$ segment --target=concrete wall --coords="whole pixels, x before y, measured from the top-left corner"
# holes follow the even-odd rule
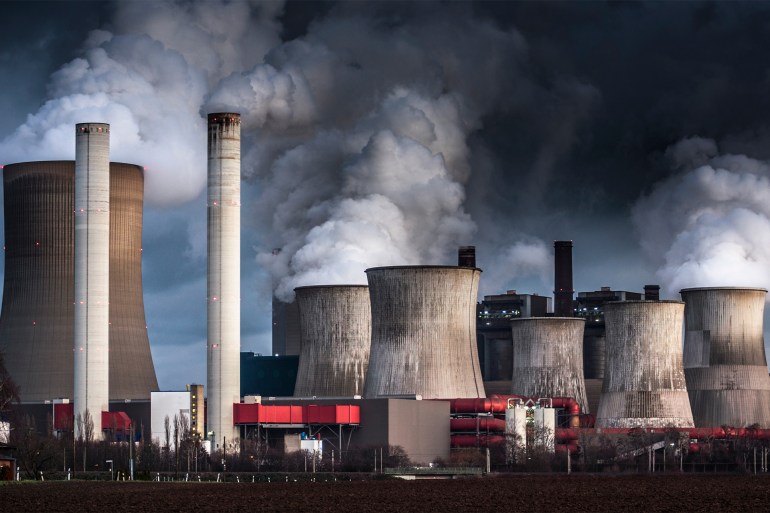
[[[604,382],[596,420],[596,427],[693,427],[692,414],[685,384],[682,356],[682,336],[684,303],[673,301],[628,301],[607,303],[605,307],[607,360]]]
[[[294,395],[299,397],[350,396],[363,394],[364,385],[371,343],[371,313],[368,287],[361,285],[337,285],[331,286],[300,287],[295,289],[297,302],[299,306],[301,333],[301,349]]]
[[[365,397],[419,394],[427,398],[485,397],[480,370],[476,340],[476,304],[480,269],[443,266],[405,266],[367,269],[372,311],[372,345],[364,392]]]
[[[684,368],[695,423],[697,427],[716,427],[727,426],[740,427],[758,424],[762,427],[770,427],[770,379],[768,375],[763,334],[763,319],[766,289],[736,288],[698,288],[681,290],[681,295],[686,304],[685,313]]]

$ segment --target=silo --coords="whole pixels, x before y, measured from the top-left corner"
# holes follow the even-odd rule
[[[74,388],[74,287],[75,161],[45,161],[9,164],[3,167],[5,227],[5,265],[2,310],[0,314],[0,348],[4,353],[7,368],[20,388],[21,403],[34,404],[61,397],[73,398]],[[109,401],[149,401],[151,391],[158,388],[147,333],[142,290],[142,213],[144,182],[142,167],[133,164],[110,163],[109,301]]]
[[[476,303],[480,270],[475,268],[444,266],[399,266],[367,269],[372,315],[372,343],[364,393],[365,397],[419,394],[426,399],[485,397],[479,365],[476,341]]]
[[[695,423],[696,427],[719,427],[723,426],[742,427],[757,424],[764,428],[770,427],[770,378],[768,374],[763,335],[763,317],[767,290],[758,288],[693,288],[681,290],[681,294],[685,304],[684,370]]]
[[[511,320],[511,327],[513,347],[513,361],[511,394],[532,397],[572,397],[580,404],[583,413],[588,411],[583,372],[583,358],[582,349],[585,320],[580,318],[548,317],[515,319]]]
[[[207,296],[208,300],[207,317],[207,430],[213,433],[213,449],[222,448],[225,438],[233,442],[239,435],[237,427],[233,424],[233,404],[240,402],[240,150],[240,115],[235,113],[213,113],[208,115],[208,152],[207,225],[208,240],[207,253]]]
[[[682,360],[682,335],[684,303],[676,301],[625,301],[607,303],[604,308],[606,328],[606,365],[604,382],[596,420],[596,427],[693,427],[693,420],[686,388]]]
[[[364,382],[368,365],[371,335],[371,313],[368,287],[364,285],[301,286],[295,289],[299,313],[301,339],[299,363],[294,393],[298,397],[311,397],[350,396],[363,394]]]

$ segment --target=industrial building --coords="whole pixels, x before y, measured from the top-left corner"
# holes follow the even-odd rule
[[[371,349],[364,391],[364,397],[374,398],[398,395],[420,395],[426,399],[485,396],[480,370],[475,337],[475,308],[481,271],[476,268],[444,266],[398,266],[366,269],[371,303],[372,329]]]
[[[371,342],[371,312],[368,287],[363,285],[331,285],[321,286],[299,287],[295,289],[297,303],[299,307],[301,332],[301,349],[294,397],[320,397],[353,396],[362,394],[368,365]]]
[[[7,368],[19,387],[22,406],[43,424],[51,406],[44,403],[55,398],[74,398],[75,242],[75,161],[45,161],[4,165],[5,265],[2,312],[0,316],[0,348],[3,352]],[[130,410],[132,415],[149,420],[150,393],[158,387],[147,334],[142,287],[142,214],[144,179],[142,167],[130,164],[110,163],[109,198],[110,208],[109,225],[109,340],[109,398],[112,409]]]
[[[770,378],[768,374],[763,333],[763,317],[767,290],[755,288],[692,288],[682,290],[681,295],[685,305],[684,372],[696,427],[713,428],[724,426],[738,427],[757,426],[764,428],[770,427]]]

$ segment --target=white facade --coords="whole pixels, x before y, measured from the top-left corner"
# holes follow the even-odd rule
[[[208,282],[207,405],[207,430],[215,451],[222,448],[224,442],[234,441],[240,436],[233,422],[233,403],[240,402],[240,126],[240,115],[232,113],[217,113],[208,115],[208,179],[207,200],[208,222]]]
[[[190,426],[190,415],[191,399],[189,391],[171,391],[167,392],[151,392],[151,437],[154,443],[158,443],[161,447],[165,447],[166,443],[165,419],[168,417],[169,421],[169,431],[168,440],[171,450],[175,450],[176,446],[174,425],[175,421],[175,417],[179,418],[186,417],[186,426]],[[179,433],[180,438],[183,433]]]
[[[74,407],[76,427],[84,425],[76,419],[84,419],[87,411],[93,424],[93,437],[98,440],[102,438],[101,411],[108,411],[109,393],[109,239],[110,217],[109,127],[106,123],[82,123],[76,125],[75,210],[75,262],[74,285],[75,296],[74,343]]]

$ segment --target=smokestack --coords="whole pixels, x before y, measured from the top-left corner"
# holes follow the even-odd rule
[[[476,268],[476,250],[475,246],[460,246],[458,250],[458,267],[467,267]]]
[[[660,300],[660,285],[644,285],[644,299],[647,300],[657,301]]]
[[[208,187],[207,191],[208,229],[208,273],[207,277],[208,297],[207,387],[208,391],[207,418],[208,431],[212,433],[212,451],[221,448],[226,440],[235,441],[239,434],[233,423],[233,403],[240,402],[240,113],[213,113],[208,115]]]
[[[74,290],[75,296],[74,327],[74,411],[76,420],[80,416],[79,430],[85,430],[87,415],[92,423],[94,439],[101,439],[102,433],[101,412],[109,410],[109,250],[110,204],[109,141],[109,125],[102,123],[82,123],[76,125],[75,200],[75,257]]]
[[[554,291],[554,317],[574,317],[573,294],[572,249],[573,245],[572,241],[554,241],[554,262],[555,266]]]

